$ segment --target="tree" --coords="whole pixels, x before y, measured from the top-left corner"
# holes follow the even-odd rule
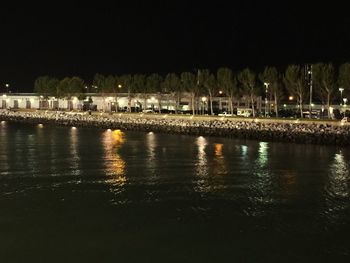
[[[70,78],[66,77],[60,81],[58,85],[57,90],[58,97],[63,97],[67,99],[68,103],[68,109],[71,110],[71,99],[74,97],[80,97],[80,96],[83,92],[84,86],[84,82],[81,78],[77,77],[74,77]]]
[[[213,94],[215,93],[217,86],[217,84],[215,76],[213,74],[212,75],[208,69],[203,69],[205,70],[200,70],[199,79],[199,83],[200,87],[206,95],[210,95],[209,96],[211,115],[213,115],[213,106],[212,102],[213,98]]]
[[[344,88],[345,94],[349,95],[350,89],[350,63],[344,63],[339,67],[338,84],[339,88]],[[341,97],[340,99],[342,99]]]
[[[252,105],[252,109],[253,117],[255,117],[255,100],[257,93],[258,90],[256,86],[256,76],[254,72],[253,72],[249,69],[245,69],[238,74],[238,79],[241,83],[242,84],[244,93],[250,98],[250,101]]]
[[[263,84],[268,83],[268,92],[271,94],[273,94],[274,100],[274,105],[276,116],[277,118],[278,116],[278,102],[279,94],[281,91],[279,84],[279,75],[277,69],[274,67],[265,67],[263,73],[259,74],[259,78]]]
[[[135,74],[133,77],[133,79],[134,91],[142,94],[142,96],[144,99],[143,109],[146,109],[147,107],[147,94],[146,79],[146,75],[142,74]]]
[[[47,97],[49,92],[47,83],[49,82],[49,76],[41,76],[37,78],[34,83],[34,92],[40,95],[41,96]]]
[[[174,73],[171,73],[167,74],[162,84],[163,88],[163,90],[167,93],[169,91],[175,102],[175,114],[176,112],[176,115],[180,105],[182,91],[181,84],[179,77]]]
[[[219,68],[217,72],[217,82],[219,87],[223,89],[224,93],[227,95],[229,102],[229,111],[232,115],[233,113],[233,102],[238,93],[237,79],[236,78],[233,74],[232,70],[228,68]]]
[[[196,78],[194,74],[190,72],[183,72],[181,75],[181,81],[183,86],[186,91],[190,93],[191,99],[191,106],[193,115],[195,115],[195,99],[198,92],[198,86],[196,82]]]
[[[303,101],[307,94],[307,91],[304,79],[304,72],[302,67],[298,65],[289,65],[286,70],[284,78],[284,82],[288,91],[297,98],[299,105],[300,113],[300,117],[303,118]]]
[[[158,107],[158,112],[161,113],[161,88],[162,78],[160,75],[156,74],[150,74],[146,79],[146,93],[157,93]]]
[[[335,73],[334,66],[331,64],[318,63],[314,65],[313,65],[312,69],[313,71],[313,75],[315,86],[319,87],[320,88],[315,91],[318,91],[320,96],[323,102],[325,100],[328,113],[328,116],[331,116],[330,111],[330,107],[331,101],[336,89],[335,80]]]
[[[122,91],[126,91],[128,95],[128,101],[127,112],[131,112],[131,102],[132,96],[135,91],[135,87],[134,83],[133,78],[132,76],[128,74],[129,75],[123,75],[119,77],[119,84],[121,85],[121,89]]]

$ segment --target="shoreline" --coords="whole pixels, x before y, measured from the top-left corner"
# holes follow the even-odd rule
[[[231,138],[298,143],[313,144],[324,144],[342,146],[350,145],[350,125],[340,125],[339,122],[330,122],[289,120],[255,119],[209,117],[203,116],[194,117],[190,116],[153,115],[145,114],[127,114],[123,113],[105,114],[96,113],[91,115],[79,112],[63,112],[47,111],[27,112],[17,111],[17,112],[2,110],[0,113],[0,121],[6,121],[31,124],[45,124],[65,126],[87,127],[109,129],[117,129],[133,131],[140,131],[173,134],[211,136]]]

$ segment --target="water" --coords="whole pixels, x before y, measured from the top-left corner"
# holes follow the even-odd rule
[[[173,135],[45,126],[32,126],[1,122],[0,127],[0,262],[277,262],[346,261],[350,255],[350,182],[349,178],[350,150],[328,146],[304,145]]]

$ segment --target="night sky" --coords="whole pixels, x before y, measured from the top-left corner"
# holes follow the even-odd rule
[[[276,4],[245,2],[241,4],[236,1],[212,1],[208,4],[201,1],[137,1],[127,0],[109,4],[98,0],[94,4],[78,3],[36,5],[32,4],[2,7],[0,18],[1,46],[0,53],[0,91],[4,90],[5,83],[10,83],[12,92],[32,91],[35,78],[41,75],[48,75],[60,78],[74,75],[79,76],[89,82],[95,73],[109,74],[142,73],[160,73],[194,71],[198,68],[207,68],[213,71],[222,66],[238,70],[248,67],[259,71],[266,65],[276,66],[282,69],[290,63],[331,62],[338,64],[350,60],[350,16],[345,6],[319,3],[305,6],[302,2],[293,1]]]

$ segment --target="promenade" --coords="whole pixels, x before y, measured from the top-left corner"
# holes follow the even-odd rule
[[[350,145],[350,125],[335,121],[306,120],[284,119],[269,119],[247,118],[208,116],[177,115],[165,114],[145,114],[135,113],[131,114],[123,113],[101,113],[95,112],[90,115],[86,112],[27,111],[14,111],[0,110],[0,121],[8,121],[32,124],[37,124],[58,125],[80,127],[93,127],[107,129],[117,129],[137,131],[149,131],[162,133],[177,134],[212,136],[270,141],[337,145],[341,146]]]

